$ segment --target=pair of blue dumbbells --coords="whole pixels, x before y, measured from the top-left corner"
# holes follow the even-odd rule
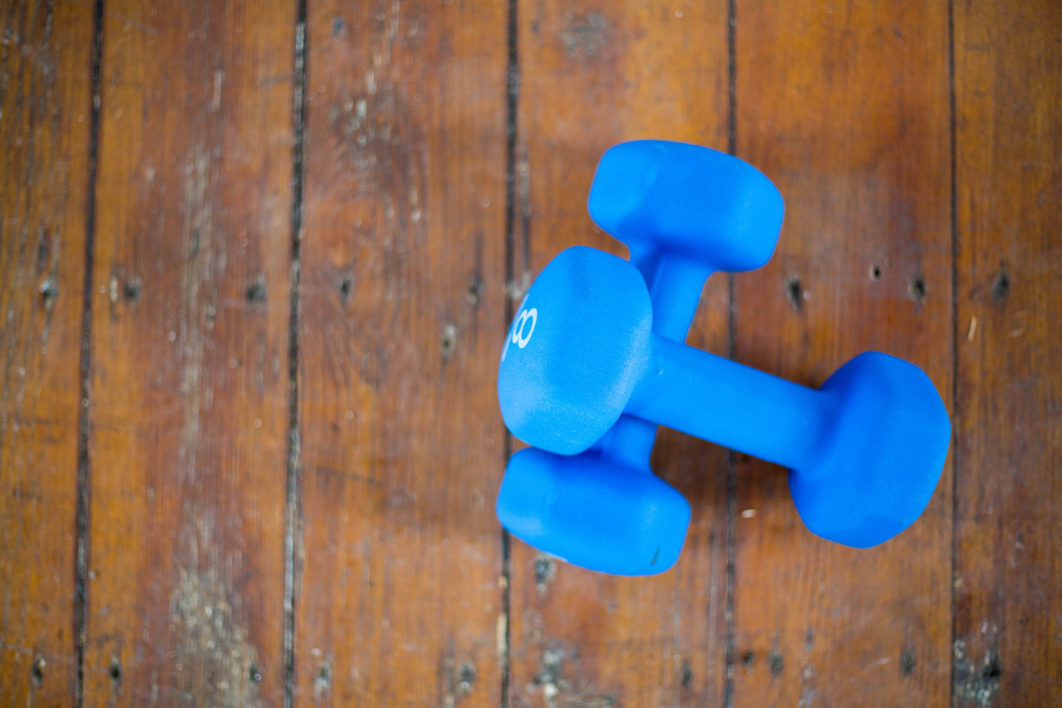
[[[515,453],[507,465],[496,506],[497,517],[510,532],[534,547],[586,568],[627,576],[663,573],[677,561],[688,529],[691,508],[681,494],[651,472],[648,461],[658,425],[665,425],[790,468],[788,484],[801,519],[817,535],[848,546],[867,547],[884,542],[911,525],[925,509],[942,472],[951,434],[948,414],[932,382],[920,368],[884,353],[866,352],[849,361],[815,391],[683,344],[706,280],[715,271],[738,272],[760,268],[771,258],[780,231],[784,208],[780,192],[761,172],[734,157],[696,145],[649,140],[623,143],[608,149],[599,163],[587,203],[592,220],[630,248],[630,261],[591,248],[575,246],[558,254],[538,276],[518,310],[505,341],[498,373],[498,395],[504,421],[515,436],[533,446]]]

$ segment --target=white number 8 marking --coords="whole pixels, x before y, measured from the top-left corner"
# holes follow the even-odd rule
[[[517,317],[514,322],[511,336],[506,340],[501,359],[505,360],[510,343],[516,344],[521,349],[525,348],[532,338],[537,322],[537,308],[523,309]]]
[[[518,345],[522,350],[530,341],[537,323],[537,308],[532,308],[529,310],[523,310],[518,317],[513,329],[512,342]],[[530,328],[527,328],[527,321],[530,321]],[[527,329],[526,336],[524,334],[524,329]]]

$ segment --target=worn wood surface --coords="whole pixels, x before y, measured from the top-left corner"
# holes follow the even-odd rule
[[[1057,319],[1062,311],[1062,116],[1062,4],[961,3],[955,7],[957,291],[956,325],[955,478],[956,545],[954,574],[953,695],[958,705],[1062,705],[1062,358]]]
[[[506,76],[505,12],[450,5],[311,3],[308,22],[303,243],[299,325],[299,404],[302,445],[300,562],[295,620],[296,693],[300,701],[348,705],[499,705],[505,622],[501,534],[492,512],[499,462],[504,459],[504,430],[498,423],[493,379],[499,332],[503,332]]]
[[[104,7],[101,112],[93,284],[89,451],[89,544],[84,703],[248,705],[258,698],[271,705],[283,697],[284,510],[288,419],[288,341],[291,233],[293,11],[288,3],[235,4],[168,2],[110,2]]]
[[[24,703],[61,704],[74,700],[77,681],[75,618],[75,532],[80,398],[79,372],[90,145],[92,9],[74,6],[50,8],[19,2],[0,10],[0,142],[3,146],[3,167],[0,171],[0,500],[0,693]]]
[[[5,150],[0,186],[0,705],[234,705],[1050,705],[1062,703],[1062,571],[1059,566],[1062,378],[1051,317],[1062,309],[1060,62],[1062,15],[1056,3],[956,2],[949,5],[719,1],[698,5],[517,0],[504,4],[384,2],[76,2],[8,3],[0,13],[0,134]],[[498,416],[493,377],[507,318],[531,280],[556,252],[577,242],[625,252],[589,222],[584,201],[598,156],[611,142],[640,137],[681,139],[730,150],[766,171],[786,196],[787,216],[776,256],[763,270],[708,281],[690,343],[812,386],[864,348],[900,354],[927,369],[952,413],[955,434],[948,465],[928,510],[908,532],[876,549],[855,552],[815,538],[800,523],[779,468],[662,430],[652,466],[691,499],[694,520],[681,561],[662,577],[623,580],[589,573],[541,555],[500,531],[491,508],[511,441]]]
[[[916,363],[927,372],[951,410],[952,340],[948,23],[945,5],[792,2],[769,7],[753,2],[737,2],[736,152],[771,175],[787,200],[786,218],[777,252],[764,270],[735,276],[736,359],[762,369],[816,388],[849,358],[865,350],[885,351]],[[804,527],[791,500],[784,469],[739,454],[736,462],[734,699],[736,705],[854,705],[879,695],[898,705],[940,705],[948,701],[950,657],[951,469],[947,466],[929,506],[918,522],[897,538],[871,550],[850,549],[813,536]]]

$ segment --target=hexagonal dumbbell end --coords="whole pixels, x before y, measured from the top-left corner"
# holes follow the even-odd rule
[[[577,565],[608,573],[624,575],[644,575],[664,572],[678,560],[690,520],[690,506],[681,494],[647,469],[639,469],[593,453],[571,456],[557,455],[529,447],[514,454],[508,463],[496,504],[496,515],[510,532],[530,545]]]
[[[818,392],[653,334],[650,297],[636,269],[624,260],[593,249],[578,247],[561,252],[534,282],[511,329],[498,372],[499,401],[507,426],[517,437],[547,452],[568,456],[588,449],[622,414],[664,425],[791,468],[790,485],[802,518],[813,532],[840,543],[860,547],[872,546],[891,538],[912,523],[926,506],[942,470],[950,438],[950,421],[934,385],[918,367],[886,354],[866,352],[845,365]],[[525,502],[538,509],[543,501],[506,499],[498,508],[503,524],[519,515],[512,511]],[[584,528],[589,538],[599,538],[596,528]]]

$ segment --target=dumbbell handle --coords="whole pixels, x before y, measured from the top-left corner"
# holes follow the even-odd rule
[[[631,261],[641,273],[649,291],[653,308],[653,330],[657,335],[678,342],[684,342],[697,309],[705,281],[716,270],[698,262],[640,244],[631,247]]]
[[[650,294],[653,310],[653,331],[658,336],[678,342],[684,342],[696,311],[704,284],[714,269],[695,261],[678,257],[661,250],[645,246],[640,241],[631,245],[631,261],[642,274]],[[657,423],[624,415],[594,446],[595,451],[639,469],[648,467],[649,459],[656,436]]]
[[[626,407],[625,414],[684,432],[789,468],[801,467],[821,453],[823,441],[838,403],[831,394],[807,388],[712,354],[653,334],[647,368]]]

